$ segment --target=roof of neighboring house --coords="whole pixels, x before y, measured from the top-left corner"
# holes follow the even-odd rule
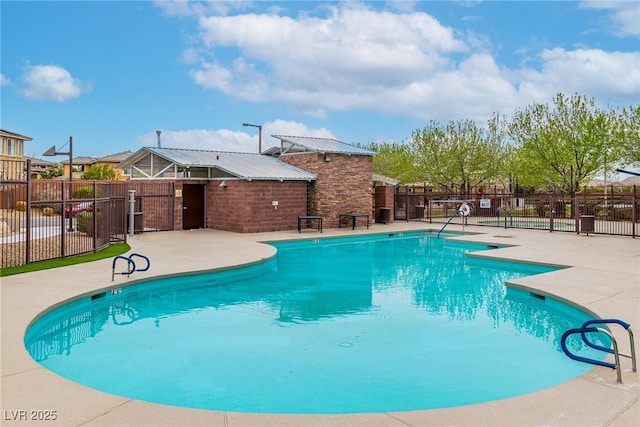
[[[26,156],[25,155],[25,159],[30,159],[31,161],[32,166],[43,166],[43,167],[56,165],[58,163],[50,161],[32,157]]]
[[[93,157],[80,156],[78,157],[74,157],[73,160],[73,164],[76,165],[90,165],[96,163],[97,159]],[[68,160],[61,161],[62,164],[68,164],[70,160],[66,159]]]
[[[126,159],[134,153],[131,151],[124,151],[117,153],[113,154],[102,157],[91,157],[81,156],[73,158],[73,165],[92,165],[98,163],[117,163],[121,162]],[[63,164],[69,164],[68,158],[67,160],[60,162]]]
[[[271,136],[281,140],[282,147],[275,147],[269,150],[269,154],[285,154],[288,152],[302,152],[333,153],[337,154],[360,155],[372,156],[378,153],[368,150],[330,138],[305,137],[295,136],[273,135]]]
[[[315,180],[318,176],[283,162],[276,158],[255,153],[248,153],[213,151],[207,150],[187,149],[144,147],[116,166],[120,168],[125,168],[134,164],[144,158],[150,153],[164,158],[171,162],[183,167],[191,167],[214,168],[239,178],[254,180]]]
[[[16,133],[12,132],[2,129],[0,129],[0,136],[5,137],[9,137],[19,139],[26,141],[30,141],[33,139],[30,137],[26,136]]]
[[[102,157],[97,158],[97,162],[114,163],[118,163],[126,159],[133,154],[133,152],[129,150],[121,152]]]

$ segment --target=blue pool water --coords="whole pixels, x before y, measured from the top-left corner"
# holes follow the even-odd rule
[[[28,331],[24,342],[32,357],[48,369],[81,384],[114,394],[157,403],[215,410],[279,413],[342,413],[399,411],[457,406],[505,398],[554,386],[592,369],[588,365],[571,360],[560,351],[559,338],[566,329],[580,326],[590,316],[565,304],[504,287],[507,280],[555,270],[550,267],[485,260],[467,255],[488,247],[435,239],[431,234],[407,233],[401,234],[277,243],[278,256],[268,262],[243,268],[156,280],[83,298],[44,314]],[[575,353],[596,357],[574,342]]]

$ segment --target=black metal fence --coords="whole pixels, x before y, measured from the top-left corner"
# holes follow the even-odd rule
[[[127,182],[48,179],[30,179],[30,173],[25,173],[26,180],[0,180],[0,268],[26,264],[32,262],[64,257],[97,251],[114,242],[126,242],[127,234],[130,230],[130,217],[134,218],[134,232],[172,230],[174,226],[174,182]],[[131,196],[135,202],[133,216],[129,215]],[[30,170],[28,162],[23,162],[23,168]]]
[[[509,228],[538,229],[542,230],[630,236],[635,238],[640,232],[640,196],[636,187],[611,187],[600,193],[583,193],[573,196],[561,194],[509,194],[497,192],[491,193],[476,193],[465,196],[435,192],[427,187],[401,186],[396,188],[394,213],[396,220],[417,220],[443,224],[450,220],[454,223]],[[464,201],[468,204],[471,214],[465,217],[456,213]]]

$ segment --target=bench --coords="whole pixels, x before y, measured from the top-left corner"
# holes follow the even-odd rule
[[[352,230],[355,230],[357,217],[358,218],[362,218],[366,217],[367,223],[367,229],[369,228],[370,220],[370,216],[369,214],[361,213],[348,213],[344,214],[340,214],[339,217],[339,228],[343,227],[342,226],[342,221],[344,218],[351,219],[352,223]]]
[[[316,221],[318,231],[322,234],[322,217],[320,216],[298,216],[298,232],[301,233],[301,229],[302,221],[306,221],[306,227],[310,226],[309,225],[309,221]]]

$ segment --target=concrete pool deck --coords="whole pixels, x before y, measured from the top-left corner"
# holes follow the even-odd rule
[[[617,383],[615,370],[603,367],[595,367],[582,376],[546,390],[512,398],[474,405],[422,411],[344,415],[279,415],[197,410],[148,403],[108,394],[73,383],[47,370],[32,360],[23,345],[24,334],[30,323],[43,311],[79,295],[90,295],[101,289],[116,288],[149,277],[226,267],[260,261],[274,255],[276,250],[260,241],[349,236],[357,234],[429,230],[438,230],[441,225],[416,222],[398,222],[391,224],[373,224],[370,229],[358,228],[325,229],[322,235],[315,230],[244,234],[204,230],[145,233],[128,238],[132,251],[148,256],[151,261],[151,270],[111,279],[112,258],[85,264],[6,277],[1,278],[1,426],[56,425],[65,426],[366,426],[637,426],[640,422],[640,375],[631,371],[631,360],[621,357],[623,383]],[[640,240],[623,237],[468,226],[464,231],[470,233],[458,239],[508,247],[482,252],[483,256],[573,267],[547,274],[520,279],[514,285],[534,289],[541,294],[553,295],[584,307],[602,318],[619,318],[629,323],[636,334],[637,352],[640,320]],[[628,336],[624,330],[614,325],[612,329],[622,353],[629,353]],[[34,420],[31,415],[45,415],[55,410],[55,420]],[[96,367],[109,376],[109,368],[96,359]],[[450,224],[446,231],[463,231],[459,225]],[[500,355],[496,355],[496,369],[500,368]]]

